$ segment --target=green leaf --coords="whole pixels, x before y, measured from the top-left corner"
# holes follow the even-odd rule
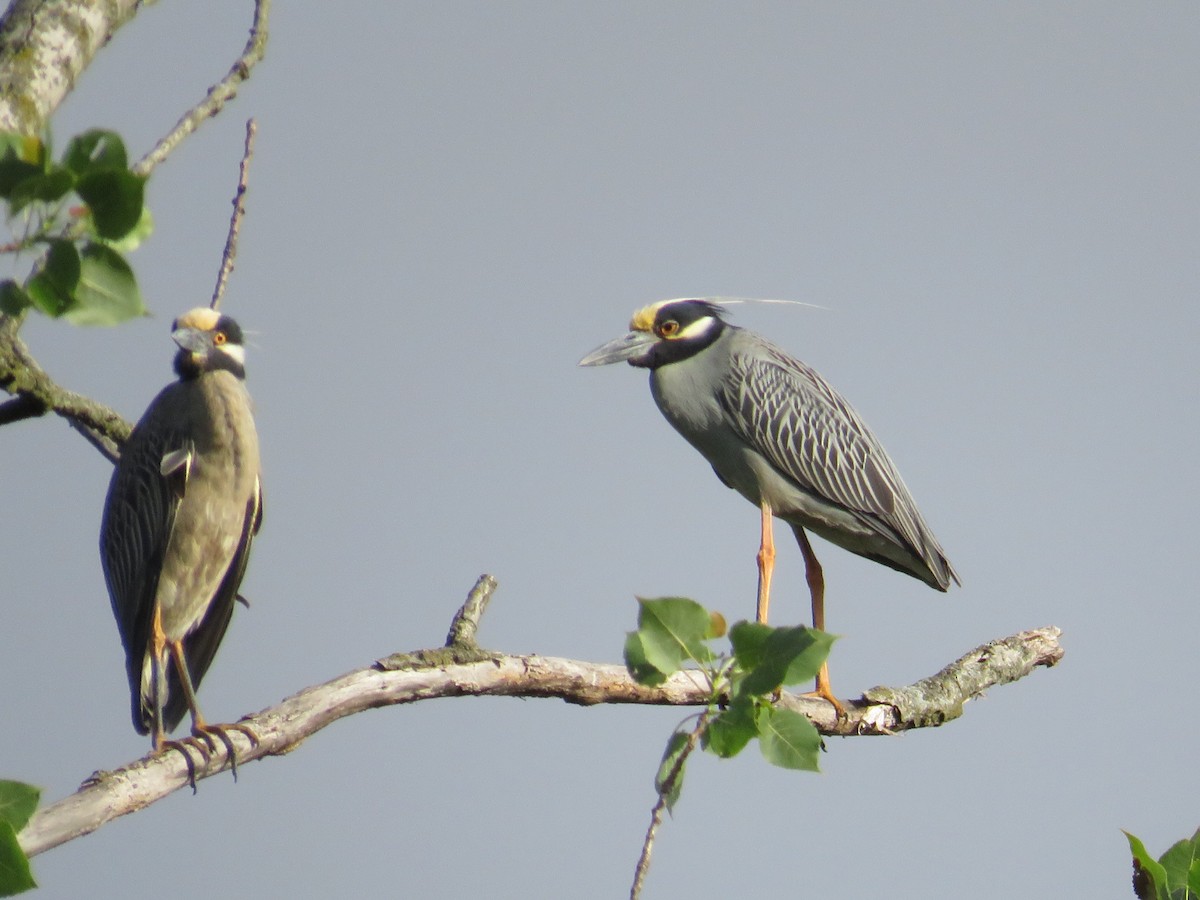
[[[8,315],[16,315],[32,305],[33,301],[25,291],[11,279],[6,279],[0,283],[0,313]]]
[[[17,134],[12,132],[0,132],[0,197],[8,198],[16,185],[25,180],[41,174],[45,171],[45,148],[41,141],[35,137]]]
[[[80,280],[81,264],[79,253],[72,242],[64,240],[49,241],[49,247],[39,269],[27,282],[25,287],[34,305],[45,314],[55,318],[62,315],[75,303],[75,292]]]
[[[712,658],[712,653],[704,643],[712,626],[712,620],[703,606],[687,598],[670,597],[653,599],[638,599],[640,607],[638,623],[647,662],[661,672],[668,675],[679,669],[685,661],[706,662]]]
[[[118,240],[134,229],[138,224],[143,212],[145,179],[126,170],[109,168],[93,170],[79,178],[76,191],[88,206],[98,235],[108,240]]]
[[[755,664],[746,666],[735,642],[735,655],[748,673],[741,689],[754,694],[767,694],[783,685],[795,684],[815,677],[835,638],[825,633],[801,626],[775,628],[760,642],[761,634],[755,630],[752,635],[752,648],[748,656]]]
[[[657,686],[663,684],[668,676],[650,663],[647,659],[641,632],[628,632],[624,648],[624,656],[626,667],[636,682],[650,686]]]
[[[18,831],[25,826],[35,811],[40,798],[40,789],[31,785],[20,782],[0,779],[0,821],[6,821]]]
[[[769,625],[743,620],[734,624],[728,633],[736,660],[741,668],[746,671],[756,668],[762,660],[763,647],[767,639],[774,629]]]
[[[758,733],[752,703],[746,698],[739,700],[735,699],[730,705],[711,720],[703,737],[703,744],[706,750],[721,758],[729,758],[738,754]]]
[[[667,809],[672,812],[681,792],[686,766],[684,754],[688,741],[688,733],[677,731],[670,737],[655,778],[655,787],[660,796],[664,796]],[[678,764],[680,769],[673,782],[668,786],[667,781]]]
[[[1200,835],[1200,831],[1190,840],[1182,840],[1176,843],[1161,856],[1159,860],[1166,873],[1166,889],[1169,896],[1185,898],[1190,891],[1189,882],[1192,871],[1200,860],[1200,844],[1197,839]]]
[[[143,206],[141,215],[135,227],[118,240],[103,239],[105,244],[118,252],[126,254],[136,249],[154,232],[154,220],[149,207]],[[92,231],[96,232],[93,221]]]
[[[1134,891],[1139,900],[1169,900],[1167,893],[1167,875],[1164,866],[1150,857],[1141,840],[1128,832],[1124,832],[1127,838],[1132,856]]]
[[[757,720],[760,749],[765,759],[774,765],[786,768],[813,771],[819,771],[818,754],[822,746],[820,734],[806,717],[793,711],[764,705],[759,711]]]
[[[28,890],[37,886],[32,876],[28,860],[18,843],[15,830],[9,822],[0,820],[0,896],[11,896]]]
[[[19,846],[16,834],[29,820],[36,808],[40,797],[40,790],[30,785],[10,780],[0,780],[0,896],[10,896],[36,887],[26,856]]]
[[[66,318],[75,325],[109,326],[146,314],[144,303],[131,268],[121,255],[111,248],[100,244],[92,243],[85,246],[81,255],[81,272],[74,305],[66,311]]]
[[[52,167],[48,172],[35,174],[16,183],[7,194],[11,212],[15,214],[33,202],[51,203],[59,200],[75,187],[75,177],[68,170],[58,167]]]
[[[72,138],[63,154],[61,163],[77,175],[83,175],[98,169],[126,169],[128,165],[125,147],[121,138],[116,132],[100,129],[92,129]]]

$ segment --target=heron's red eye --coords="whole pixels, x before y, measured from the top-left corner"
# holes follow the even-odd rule
[[[227,336],[224,332],[218,331],[213,335],[213,342],[215,346],[221,346],[225,344],[227,340]]]
[[[662,337],[672,337],[678,332],[680,327],[678,322],[674,320],[667,320],[659,325],[659,332]]]

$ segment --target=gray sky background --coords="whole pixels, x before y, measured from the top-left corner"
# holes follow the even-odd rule
[[[391,652],[439,644],[456,607],[481,571],[501,581],[480,640],[494,649],[617,662],[639,595],[686,594],[736,619],[753,615],[757,517],[659,417],[640,371],[575,368],[584,352],[623,331],[632,309],[665,296],[730,295],[797,298],[829,309],[738,306],[734,317],[816,367],[854,403],[882,438],[965,583],[947,595],[823,543],[834,688],[844,696],[929,675],[976,644],[1034,626],[1063,627],[1064,664],[988,695],[951,726],[891,739],[831,740],[820,776],[775,770],[752,750],[731,763],[700,757],[656,848],[647,897],[781,896],[942,898],[1131,897],[1124,827],[1158,853],[1197,828],[1195,666],[1200,619],[1195,583],[1197,337],[1200,6],[1010,2],[1003,4],[276,4],[268,56],[233,106],[183,146],[150,182],[157,233],[133,259],[154,318],[106,331],[31,320],[24,336],[57,380],[136,418],[170,375],[170,319],[209,298],[223,242],[246,117],[260,123],[238,264],[224,308],[254,333],[248,367],[264,449],[266,518],[233,624],[199,698],[210,720],[228,721]],[[290,755],[203,784],[34,860],[43,897],[232,896],[623,897],[653,804],[652,773],[680,710],[572,707],[555,701],[455,700],[379,711],[336,724]],[[60,421],[47,418],[1,429],[3,536],[0,775],[41,784],[49,801],[147,749],[128,722],[126,678],[95,547],[109,464]],[[245,41],[249,2],[153,5],[102,51],[54,122],[60,140],[94,125],[117,128],[140,155],[224,72]],[[807,620],[800,552],[781,541],[772,611],[779,625]]]

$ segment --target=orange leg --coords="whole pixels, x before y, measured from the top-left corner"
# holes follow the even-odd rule
[[[161,624],[161,611],[156,602],[152,618],[150,641],[151,665],[151,687],[154,711],[152,727],[152,748],[156,753],[163,748],[164,740],[162,701],[167,677],[166,670],[166,637]]]
[[[236,752],[227,732],[234,729],[245,735],[253,745],[258,745],[258,738],[249,727],[237,724],[217,725],[208,725],[199,709],[181,641],[169,641],[169,647],[192,718],[192,738],[191,745],[198,748],[207,762],[208,754],[215,751],[217,739],[224,745],[231,769],[236,780],[237,769]],[[209,750],[207,754],[197,741],[203,741]],[[195,790],[194,777],[191,782]]]
[[[770,587],[775,557],[772,529],[772,510],[769,504],[764,500],[761,504],[761,532],[760,549],[757,556],[758,571],[759,577],[756,622],[767,624],[768,614]]]
[[[824,581],[823,570],[802,527],[793,525],[793,530],[801,549],[804,558],[806,570],[806,578],[810,591],[812,607],[813,628],[821,631],[825,631],[824,600]],[[833,694],[830,686],[827,663],[822,663],[816,681],[814,693],[830,702],[834,706],[839,718],[844,718],[846,714],[843,706]]]

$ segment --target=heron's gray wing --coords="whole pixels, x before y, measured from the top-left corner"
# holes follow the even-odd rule
[[[814,370],[762,339],[752,349],[732,354],[732,373],[721,400],[733,427],[748,444],[804,490],[853,513],[873,527],[889,530],[923,556],[926,530],[907,489],[886,452],[856,411]]]
[[[163,408],[169,405],[173,385],[165,389],[153,401],[127,441],[112,475],[106,500],[100,538],[101,558],[113,611],[125,651],[134,724],[139,733],[146,733],[151,723],[141,701],[141,676],[149,641],[152,617],[162,563],[186,480],[186,464],[163,473],[163,460],[168,454],[186,449],[187,436],[164,426]]]

